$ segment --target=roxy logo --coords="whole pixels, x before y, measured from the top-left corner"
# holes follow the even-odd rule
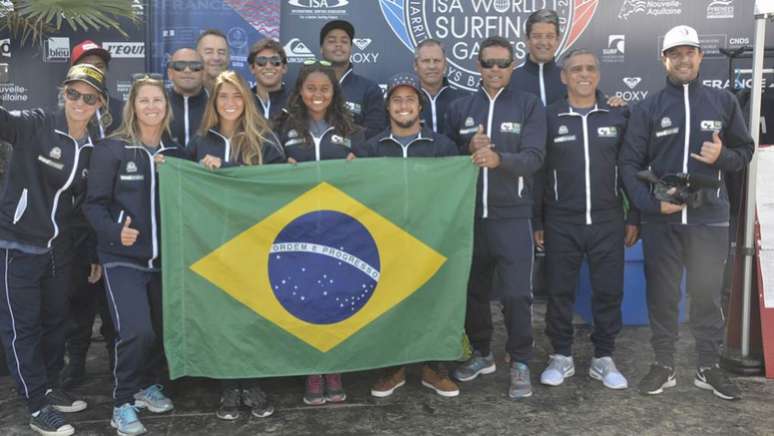
[[[622,77],[622,82],[626,85],[628,89],[621,91],[617,91],[615,94],[626,102],[639,101],[647,97],[649,91],[645,90],[635,90],[642,80],[642,77]]]
[[[361,50],[365,50],[371,43],[373,39],[367,38],[354,38],[352,42],[357,48]]]
[[[642,77],[625,77],[621,80],[630,88],[628,89],[633,89],[637,87],[638,84],[642,81]]]
[[[288,3],[290,6],[310,9],[314,8],[318,9],[333,8],[339,8],[348,5],[348,0],[289,0]]]

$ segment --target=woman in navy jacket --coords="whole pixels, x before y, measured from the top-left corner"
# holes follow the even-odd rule
[[[96,122],[96,111],[106,104],[105,78],[103,73],[92,65],[82,64],[71,67],[60,89],[63,108],[55,113],[39,109],[11,112],[0,106],[0,139],[12,144],[13,152],[6,171],[0,206],[0,273],[3,277],[0,310],[0,332],[8,366],[15,381],[19,394],[26,400],[32,429],[42,434],[67,435],[74,433],[74,428],[66,423],[60,412],[75,412],[86,409],[85,401],[75,400],[58,388],[59,373],[63,362],[69,279],[68,249],[56,240],[69,226],[79,208],[72,200],[72,194],[83,191],[93,143],[88,132],[89,123]]]
[[[346,109],[344,97],[333,69],[329,62],[312,60],[306,62],[300,70],[294,91],[289,98],[286,110],[278,119],[281,142],[290,163],[336,159],[352,160],[356,157],[357,151],[363,148],[365,140],[362,130],[353,123],[351,113]],[[322,375],[311,375],[307,377],[303,401],[310,405],[320,405],[326,402],[342,402],[347,399],[339,373]]]
[[[154,383],[164,360],[160,344],[161,328],[161,292],[158,181],[156,166],[162,162],[165,155],[181,155],[177,144],[165,142],[161,137],[168,137],[171,110],[161,77],[143,74],[135,76],[124,111],[122,126],[95,149],[90,168],[85,213],[97,234],[97,251],[103,270],[108,304],[117,334],[114,350],[114,406],[111,424],[122,435],[144,434],[145,430],[136,413],[136,407],[146,408],[153,412],[162,413],[173,409],[173,404],[161,391],[161,386]]]
[[[260,115],[255,105],[255,100],[243,78],[234,71],[224,71],[216,78],[212,93],[206,106],[199,132],[190,142],[187,151],[190,159],[197,161],[209,169],[214,169],[231,166],[268,164],[285,162],[284,154],[276,137],[269,127],[268,122]],[[222,380],[221,385],[222,391],[219,408],[216,413],[217,417],[224,420],[235,420],[239,418],[241,405],[251,408],[251,415],[258,417],[269,417],[275,409],[254,379],[243,380]]]

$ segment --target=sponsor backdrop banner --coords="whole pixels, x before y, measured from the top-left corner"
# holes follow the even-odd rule
[[[128,35],[128,39],[115,31],[81,32],[72,31],[65,23],[61,31],[44,40],[42,46],[35,46],[28,41],[23,48],[7,33],[0,33],[0,72],[7,70],[6,83],[0,83],[0,104],[9,109],[23,109],[41,107],[54,107],[57,102],[57,87],[66,74],[69,64],[71,47],[87,38],[101,44],[112,54],[112,60],[109,66],[108,85],[110,95],[123,99],[131,84],[130,74],[145,70],[145,28],[143,12],[144,0],[132,0],[132,4],[141,15],[142,24],[122,23],[122,27]]]
[[[193,47],[199,35],[208,28],[215,28],[222,31],[227,37],[231,55],[231,63],[230,68],[238,71],[248,80],[253,79],[246,62],[251,44],[267,36],[279,40],[280,0],[160,0],[152,2],[152,45],[150,67],[153,72],[165,72],[169,56],[176,50],[183,47]]]
[[[728,87],[728,61],[719,48],[735,48],[753,44],[753,1],[745,0],[426,0],[282,0],[281,39],[290,58],[292,76],[304,59],[319,56],[319,29],[329,19],[347,19],[355,25],[356,33],[351,59],[357,72],[382,83],[392,74],[411,69],[415,45],[429,37],[445,41],[449,65],[449,80],[459,88],[474,89],[479,79],[475,66],[479,42],[487,36],[502,35],[514,43],[518,64],[527,56],[525,23],[529,15],[540,8],[557,9],[562,21],[560,53],[572,48],[592,49],[600,58],[602,70],[601,88],[607,93],[619,95],[628,102],[636,102],[662,87],[665,75],[659,59],[663,35],[672,25],[687,24],[697,29],[705,51],[702,79],[706,84],[717,87]],[[739,77],[749,87],[749,72]],[[739,62],[740,67],[749,68],[749,62]],[[774,77],[767,75],[770,84]],[[770,45],[774,38],[768,37]]]

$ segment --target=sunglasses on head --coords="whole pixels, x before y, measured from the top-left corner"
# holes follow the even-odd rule
[[[326,60],[310,59],[309,59],[305,61],[304,60],[303,65],[313,65],[317,64],[328,67],[332,66],[332,63]]]
[[[74,89],[70,88],[66,88],[64,94],[67,99],[71,101],[77,101],[82,98],[85,104],[92,106],[96,105],[99,100],[99,96],[96,94],[86,93],[82,93]]]
[[[193,72],[197,72],[201,71],[204,67],[203,62],[199,61],[173,61],[168,63],[168,67],[177,72],[183,72],[186,68]]]
[[[149,80],[162,81],[164,77],[160,74],[156,73],[135,73],[137,74],[132,74],[131,78],[133,83],[136,82],[140,81]]]
[[[279,67],[283,64],[282,60],[280,56],[273,56],[269,57],[265,56],[257,56],[254,61],[254,64],[259,67],[263,67],[269,64],[275,67]]]
[[[502,69],[508,68],[512,65],[513,61],[512,59],[481,59],[480,62],[481,67],[485,69],[490,69],[496,66]]]

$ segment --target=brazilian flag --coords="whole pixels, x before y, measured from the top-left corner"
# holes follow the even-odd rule
[[[477,170],[466,157],[429,159],[373,159],[230,168],[210,171],[190,162],[170,159],[160,168],[160,181],[165,349],[172,377],[201,376],[220,378],[262,377],[352,371],[429,360],[453,360],[461,356],[467,284],[472,252],[472,237]]]

